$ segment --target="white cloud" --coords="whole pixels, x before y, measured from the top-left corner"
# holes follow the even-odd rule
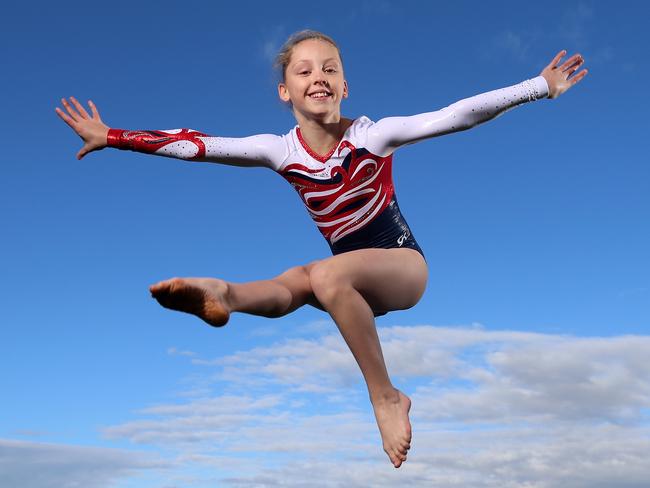
[[[648,430],[640,431],[613,426],[543,431],[522,428],[481,432],[456,432],[437,429],[430,432],[422,432],[414,440],[409,460],[398,471],[373,454],[371,446],[357,446],[357,452],[343,457],[314,456],[306,460],[301,458],[277,467],[267,467],[250,474],[222,479],[223,484],[236,487],[262,486],[302,487],[307,486],[329,487],[344,486],[353,488],[406,486],[425,487],[433,486],[487,488],[629,488],[646,486],[650,469],[647,465],[646,456],[650,443],[647,438]]]
[[[107,487],[122,479],[156,469],[168,467],[168,463],[158,460],[147,454],[113,449],[50,444],[0,439],[0,487],[39,488],[71,488],[75,487],[92,488]]]
[[[180,350],[175,347],[172,347],[168,348],[167,353],[172,356],[182,356],[193,357],[197,355],[198,354],[192,351],[182,350]]]
[[[396,384],[409,384],[413,407],[411,413],[414,435],[408,462],[396,471],[385,457],[360,372],[340,335],[328,334],[315,339],[295,338],[209,360],[194,357],[190,359],[222,395],[148,407],[139,413],[143,418],[105,429],[106,436],[178,451],[181,465],[208,468],[222,473],[217,484],[228,486],[369,486],[405,486],[570,488],[595,487],[641,487],[650,476],[650,467],[646,461],[650,443],[647,415],[650,403],[650,336],[592,337],[588,338],[507,331],[489,331],[479,327],[460,328],[423,326],[406,327],[398,326],[378,328],[387,364]],[[215,482],[196,480],[196,486],[214,486]]]
[[[538,336],[523,342],[503,343],[500,350],[485,354],[486,366],[477,368],[467,363],[459,371],[459,378],[467,381],[470,386],[445,388],[435,384],[419,388],[414,397],[422,400],[414,403],[427,412],[424,416],[433,419],[455,419],[459,421],[499,421],[503,418],[532,420],[549,419],[574,422],[600,420],[611,422],[627,422],[641,420],[643,408],[650,405],[650,363],[645,359],[650,351],[650,337],[591,338],[583,339]]]

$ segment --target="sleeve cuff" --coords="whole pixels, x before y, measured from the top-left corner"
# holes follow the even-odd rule
[[[535,85],[536,90],[538,94],[537,98],[547,98],[549,94],[549,88],[547,83],[544,77],[540,75],[536,77],[531,80]]]
[[[122,133],[125,131],[121,129],[116,129],[110,128],[107,137],[107,146],[109,147],[122,148],[123,146],[121,139]]]

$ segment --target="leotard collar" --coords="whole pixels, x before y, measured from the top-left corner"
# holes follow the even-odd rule
[[[296,132],[298,139],[303,147],[309,155],[318,161],[323,163],[329,160],[344,139],[346,135],[350,129],[357,119],[353,119],[352,122],[346,130],[341,138],[331,149],[326,155],[320,155],[315,152],[307,143],[303,138],[300,130],[299,126],[296,126]]]

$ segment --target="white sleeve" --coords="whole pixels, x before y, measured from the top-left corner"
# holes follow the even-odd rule
[[[367,149],[375,154],[382,156],[387,156],[400,146],[414,143],[426,139],[454,132],[466,130],[497,117],[507,111],[521,104],[543,98],[548,97],[548,86],[543,76],[538,76],[515,85],[491,91],[461,100],[437,111],[410,116],[384,118],[378,121],[368,129],[367,140]]]
[[[203,138],[206,147],[205,156],[196,160],[240,166],[265,166],[277,171],[289,151],[283,137],[271,134],[261,134],[242,138],[208,137]]]
[[[146,130],[134,131],[119,129],[109,129],[107,146],[157,155],[194,161],[210,162],[247,167],[262,166],[277,170],[285,159],[288,152],[288,148],[284,137],[270,134],[263,134],[240,138],[232,138],[211,136],[191,129],[183,129],[166,130]]]

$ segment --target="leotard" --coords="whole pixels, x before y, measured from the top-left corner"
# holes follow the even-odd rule
[[[429,138],[468,129],[494,118],[519,105],[548,96],[548,85],[541,75],[515,85],[491,91],[461,100],[439,110],[411,116],[383,118],[375,123],[364,115],[355,119],[329,154],[321,156],[312,151],[302,137],[298,125],[285,135],[263,134],[241,138],[214,137],[191,129],[137,131],[109,129],[108,146],[194,161],[216,162],[229,165],[269,167],[281,175],[294,187],[335,255],[357,249],[410,247],[424,255],[400,211],[396,198],[391,174],[393,154],[397,148]]]

